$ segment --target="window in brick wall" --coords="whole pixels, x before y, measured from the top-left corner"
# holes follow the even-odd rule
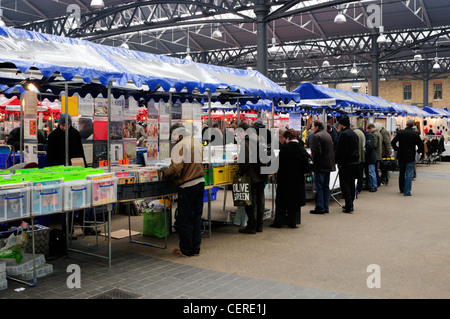
[[[403,87],[403,100],[411,100],[412,98],[412,91],[411,84],[405,84]]]
[[[433,99],[436,100],[441,100],[442,98],[442,83],[434,83],[434,95]]]

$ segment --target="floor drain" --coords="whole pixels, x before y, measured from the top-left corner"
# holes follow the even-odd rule
[[[102,293],[91,298],[92,299],[137,299],[143,296],[133,293],[129,292],[119,289],[113,289],[103,293]]]

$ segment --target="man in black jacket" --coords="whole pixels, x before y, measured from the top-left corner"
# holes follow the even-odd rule
[[[340,131],[336,146],[335,159],[339,169],[339,178],[341,191],[345,201],[345,206],[343,206],[343,212],[348,213],[352,213],[354,210],[353,202],[355,197],[355,181],[358,175],[359,156],[358,149],[359,140],[357,135],[350,127],[350,121],[348,117],[342,117],[339,121]]]
[[[47,165],[50,166],[65,165],[65,130],[68,129],[69,131],[69,165],[71,165],[71,159],[76,158],[83,158],[84,164],[86,168],[87,165],[83,147],[80,134],[72,125],[72,121],[70,115],[68,115],[68,128],[66,128],[65,121],[65,113],[61,113],[58,123],[58,127],[51,132],[48,136],[47,159]]]
[[[408,119],[406,123],[406,128],[399,131],[391,142],[394,151],[397,151],[397,159],[399,163],[399,190],[406,196],[411,196],[412,181],[416,155],[416,145],[417,147],[417,153],[424,154],[424,144],[417,132],[413,130],[414,120]]]
[[[322,122],[315,120],[313,126],[313,135],[311,141],[311,151],[314,164],[314,185],[315,205],[315,209],[310,211],[311,214],[323,214],[329,212],[329,206],[330,190],[329,186],[330,182],[330,175],[331,171],[335,171],[334,147],[331,135],[325,130]]]

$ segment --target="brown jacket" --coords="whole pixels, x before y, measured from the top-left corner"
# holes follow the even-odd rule
[[[181,185],[184,183],[203,176],[205,175],[202,163],[203,159],[203,152],[202,145],[192,137],[185,137],[176,143],[172,151],[172,162],[168,169],[164,172],[164,176],[173,180],[176,185]],[[190,148],[190,152],[186,151]]]

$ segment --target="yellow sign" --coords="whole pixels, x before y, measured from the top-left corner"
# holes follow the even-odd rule
[[[78,96],[68,97],[68,101],[69,109],[68,107],[69,115],[72,116],[78,116],[78,105],[79,101],[78,100]],[[66,112],[65,110],[66,98],[65,96],[61,96],[61,113],[65,113]]]

